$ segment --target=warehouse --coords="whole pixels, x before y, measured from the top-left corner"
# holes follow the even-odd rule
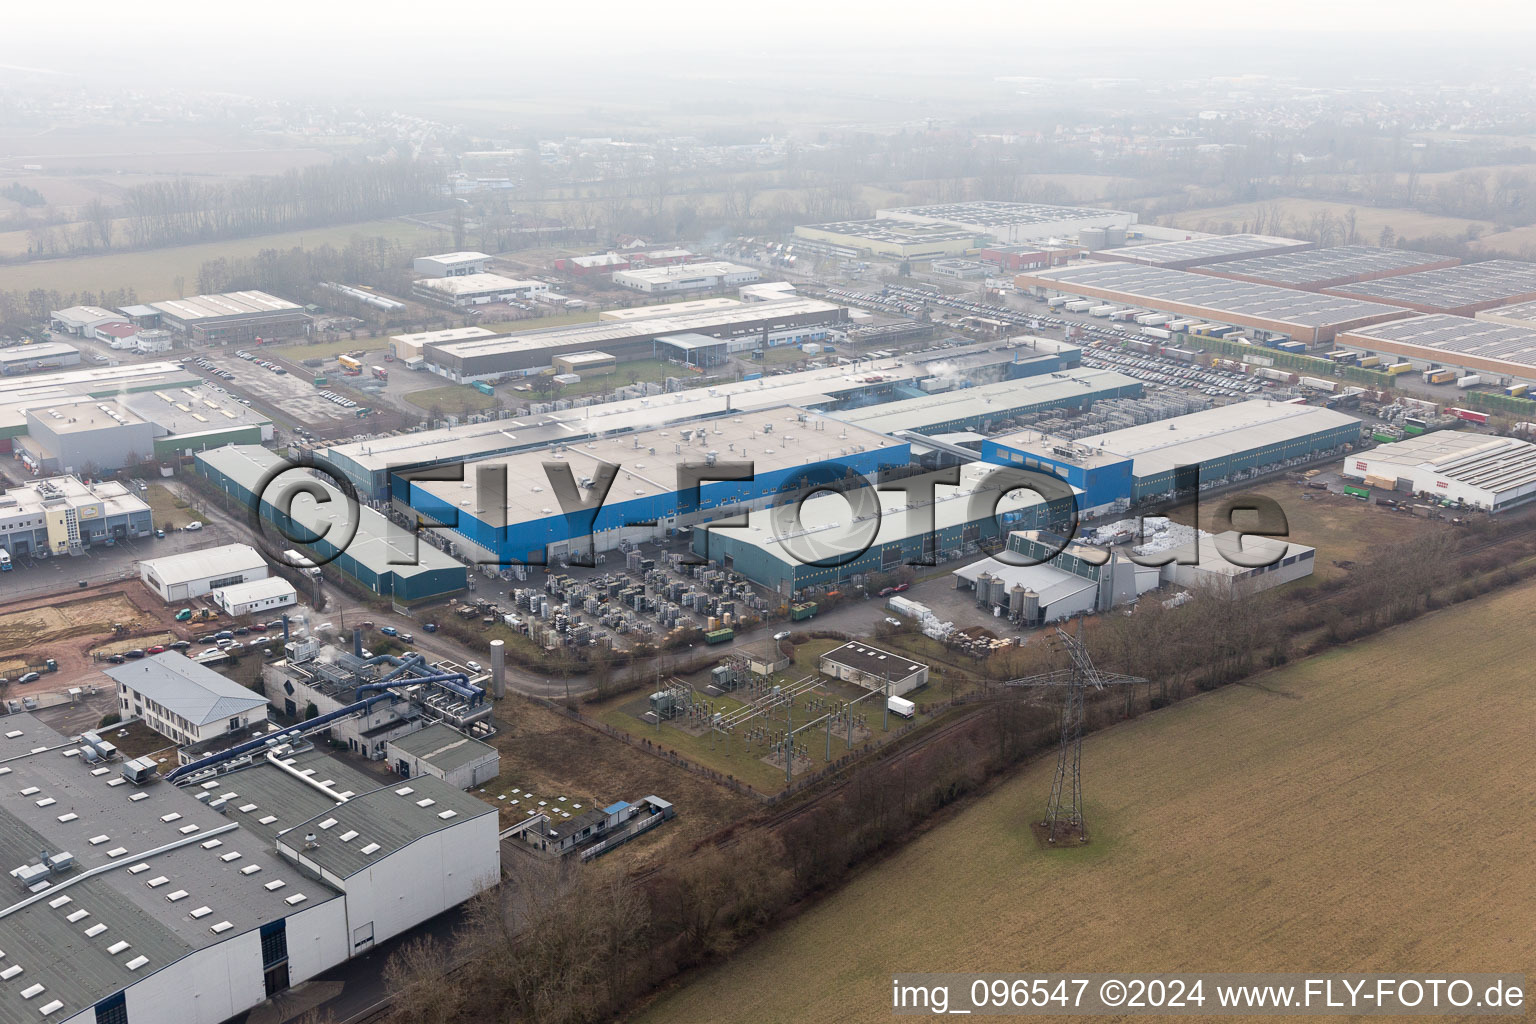
[[[670,317],[684,314],[714,312],[729,310],[741,311],[745,304],[741,299],[724,296],[709,297],[650,304],[602,311],[598,315],[599,321],[629,322],[657,317]],[[793,294],[779,296],[775,301],[795,298]]]
[[[475,251],[464,251],[417,257],[413,258],[413,269],[416,273],[432,278],[446,278],[485,274],[492,259],[490,255]]]
[[[1137,220],[1136,214],[1123,211],[986,200],[877,210],[876,218],[920,224],[945,225],[1005,243],[1015,243],[1064,237],[1074,237],[1091,228],[1115,229],[1123,236],[1124,230]]]
[[[430,775],[462,791],[485,784],[499,776],[499,754],[495,747],[470,737],[446,724],[435,723],[415,733],[389,741],[386,746],[386,759],[394,771],[405,779]]]
[[[1435,366],[1450,366],[1470,371],[1512,376],[1536,382],[1536,328],[1516,327],[1505,323],[1443,314],[1433,314],[1393,321],[1341,334],[1336,341],[1339,345],[1376,354],[1388,354]]]
[[[904,260],[923,260],[962,255],[976,248],[980,241],[978,235],[971,231],[939,224],[927,224],[894,220],[870,219],[796,226],[793,236],[835,247],[849,256],[865,255]]]
[[[1301,544],[1231,531],[1216,536],[1202,531],[1198,540],[1170,550],[1175,560],[1161,568],[1165,581],[1184,588],[1212,592],[1224,597],[1248,596],[1311,575],[1315,565],[1315,549]],[[1240,560],[1251,564],[1241,566],[1228,558],[1226,552],[1240,552]]]
[[[418,539],[412,532],[394,524],[373,508],[352,505],[342,491],[327,480],[300,469],[263,447],[232,445],[199,453],[194,461],[198,472],[245,509],[256,505],[262,518],[289,536],[318,536],[316,542],[300,546],[326,562],[323,569],[327,574],[338,569],[369,590],[407,602],[441,598],[466,589],[466,565]],[[299,483],[317,482],[328,495],[324,503],[300,496]]]
[[[297,604],[297,593],[292,584],[277,575],[223,587],[210,592],[211,600],[228,615],[235,618],[268,612]]]
[[[1475,313],[1475,319],[1536,330],[1536,301],[1497,307]]]
[[[100,738],[68,739],[26,713],[8,717],[0,754],[10,772],[0,814],[7,864],[20,865],[36,896],[22,886],[0,925],[0,940],[13,981],[0,989],[0,1020],[108,1024],[219,1024],[473,897],[500,875],[496,809],[429,777],[393,788],[322,752],[281,746],[209,787],[181,788],[139,775],[140,762],[122,763]]]
[[[270,569],[264,557],[252,547],[242,544],[230,544],[156,558],[144,559],[139,562],[140,576],[144,583],[166,603],[177,603],[205,595],[220,588],[267,578],[270,574]]]
[[[790,407],[779,407],[714,419],[691,426],[667,427],[570,443],[550,451],[527,451],[465,465],[463,481],[410,479],[405,503],[414,515],[454,541],[454,549],[497,564],[556,562],[583,552],[589,535],[596,551],[610,551],[621,543],[663,540],[671,531],[766,503],[804,479],[841,479],[848,473],[871,475],[884,466],[905,466],[910,460],[909,444]],[[551,458],[567,463],[573,480],[586,488],[608,471],[616,474],[605,499],[596,511],[565,514],[544,467]],[[751,480],[704,482],[691,494],[684,494],[678,476],[683,463],[710,464],[749,461],[754,474]]]
[[[1123,552],[1107,551],[1079,543],[1070,543],[1059,533],[1034,529],[1016,529],[1008,535],[1005,552],[960,568],[952,573],[956,589],[974,589],[978,605],[995,615],[1003,615],[1027,628],[1077,615],[1109,610],[1132,601],[1161,584],[1159,569],[1134,563]]]
[[[123,313],[95,306],[75,306],[50,312],[50,328],[55,331],[83,338],[92,338],[97,326],[123,320]]]
[[[1053,409],[1084,410],[1101,399],[1142,396],[1142,382],[1113,370],[1075,369],[1066,372],[992,383],[832,413],[835,418],[880,433],[890,434],[903,430],[929,435],[960,431],[990,432],[994,426],[1017,417]]]
[[[429,302],[452,307],[463,307],[509,301],[529,301],[549,291],[548,283],[534,280],[516,280],[490,273],[474,273],[465,275],[425,278],[415,282],[411,288],[417,297]]]
[[[78,365],[80,361],[80,351],[73,346],[64,343],[46,342],[0,349],[0,375],[15,375],[56,370]]]
[[[727,362],[730,358],[733,344],[741,346],[737,351],[744,351],[756,347],[756,342],[750,338],[727,340],[689,332],[658,337],[653,343],[656,358],[698,368],[708,368]]]
[[[1114,303],[1255,330],[1279,333],[1309,345],[1332,340],[1339,332],[1409,315],[1405,310],[1373,302],[1216,278],[1198,273],[1119,263],[1091,263],[1078,266],[1020,274],[1015,279],[1015,287],[1047,296],[1058,294],[1102,299]]]
[[[554,269],[577,276],[585,276],[591,274],[610,274],[617,271],[628,269],[631,264],[628,256],[610,252],[610,253],[561,258],[553,262]]]
[[[424,347],[429,344],[443,344],[465,341],[503,337],[506,336],[482,327],[471,326],[458,328],[391,336],[390,341],[390,351],[401,363],[424,357]]]
[[[72,476],[33,480],[7,489],[0,497],[0,546],[13,558],[47,555],[80,555],[96,544],[149,537],[154,533],[151,507],[117,481],[97,481],[87,484]]]
[[[1197,474],[1200,487],[1247,476],[1263,468],[1309,459],[1360,440],[1362,422],[1339,412],[1322,408],[1260,400],[1251,400],[1076,440],[1055,439],[1031,430],[987,440],[981,448],[984,460],[1055,474],[1085,494],[1085,509],[1094,510],[1128,500],[1133,503],[1193,487]]]
[[[466,463],[489,457],[583,441],[593,437],[620,435],[670,424],[706,421],[727,413],[783,405],[815,408],[845,404],[860,405],[886,398],[932,372],[893,357],[863,362],[857,367],[825,368],[741,381],[722,382],[658,395],[588,405],[528,416],[513,417],[335,445],[322,451],[325,462],[371,500],[386,502],[405,491],[396,474],[428,466]]]
[[[1536,300],[1536,263],[1500,259],[1431,270],[1326,289],[1329,294],[1386,303],[1421,312],[1471,316],[1477,312],[1514,303]]]
[[[556,357],[552,363],[557,374],[579,374],[585,377],[606,375],[615,372],[617,364],[615,357],[609,353],[597,351],[587,351]]]
[[[838,324],[847,320],[846,308],[813,299],[793,299],[784,301],[747,304],[734,303],[729,309],[640,319],[632,322],[603,322],[525,332],[508,336],[442,343],[432,342],[422,345],[427,367],[459,383],[535,373],[551,367],[555,356],[595,349],[607,351],[621,361],[649,357],[654,339],[672,334],[697,333],[725,339],[753,336],[771,344],[776,338],[805,335],[801,328]]]
[[[260,291],[253,290],[222,294],[202,295],[147,304],[158,314],[159,323],[148,326],[164,326],[198,342],[249,342],[260,338],[266,340],[305,335],[309,330],[310,318],[300,305]]]
[[[1412,250],[1354,245],[1318,249],[1307,247],[1264,256],[1229,260],[1195,268],[1195,272],[1234,280],[1314,291],[1326,288],[1459,265],[1459,259],[1417,252]]]
[[[626,269],[613,274],[612,279],[615,285],[649,294],[659,294],[722,289],[753,283],[761,279],[761,272],[754,268],[722,261],[707,261],[697,263]]]
[[[958,486],[945,485],[935,473],[904,479],[901,487],[853,496],[861,508],[855,511],[847,495],[831,493],[815,495],[796,505],[752,512],[745,525],[693,530],[693,553],[717,562],[786,597],[812,586],[832,587],[853,577],[897,570],[905,565],[933,565],[978,552],[1010,530],[1067,523],[1072,517],[1073,499],[1053,493],[1048,497],[1025,489],[1002,490],[1017,479],[998,482],[988,465],[973,463],[962,467]],[[881,511],[877,519],[873,513],[876,497]]]
[[[884,692],[890,696],[902,696],[926,684],[929,678],[929,666],[911,660],[907,657],[872,647],[860,641],[852,641],[821,655],[818,661],[818,670],[821,674],[874,691]]]
[[[71,401],[30,408],[25,411],[26,433],[14,439],[14,448],[36,471],[94,476],[143,462],[154,454],[156,431],[151,423],[116,402],[104,402],[89,398],[77,398]]]
[[[1028,245],[995,245],[984,248],[975,254],[976,260],[997,266],[999,270],[1010,274],[1028,270],[1067,265],[1087,251],[1078,246]]]
[[[173,650],[128,663],[107,668],[104,673],[117,684],[118,707],[123,719],[141,718],[149,727],[179,745],[203,743],[265,723],[269,717],[266,697]]]
[[[0,453],[11,452],[14,439],[26,434],[29,428],[28,412],[88,397],[113,403],[141,392],[170,387],[199,386],[203,381],[174,363],[153,362],[111,367],[80,368],[52,373],[7,378],[0,375]]]
[[[1297,239],[1251,234],[1212,236],[1140,245],[1089,253],[1090,259],[1101,261],[1118,261],[1177,270],[1251,257],[1309,249],[1316,244]]]
[[[1530,500],[1536,493],[1536,445],[1516,439],[1457,431],[1438,431],[1386,444],[1346,457],[1342,474],[1371,486],[1429,496],[1439,500],[1458,502],[1494,513]]]

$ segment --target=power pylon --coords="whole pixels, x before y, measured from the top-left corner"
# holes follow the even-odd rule
[[[1042,675],[1011,680],[1003,684],[1008,687],[1049,688],[1061,692],[1058,758],[1046,812],[1039,824],[1049,844],[1075,840],[1079,844],[1088,842],[1088,832],[1082,808],[1081,756],[1086,692],[1089,687],[1100,691],[1109,686],[1128,686],[1146,682],[1143,678],[1098,671],[1093,665],[1082,637],[1082,621],[1079,617],[1075,634],[1056,627],[1056,637],[1069,655],[1071,668]]]

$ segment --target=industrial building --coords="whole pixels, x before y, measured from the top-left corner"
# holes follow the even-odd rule
[[[1105,251],[1096,251],[1089,254],[1092,260],[1125,262],[1173,270],[1179,270],[1244,258],[1296,251],[1314,247],[1315,243],[1289,238],[1252,234],[1218,235],[1139,245]]]
[[[12,559],[84,554],[93,545],[150,537],[154,531],[150,506],[117,481],[95,481],[87,485],[71,475],[31,481],[0,493],[0,545]]]
[[[34,472],[74,474],[93,476],[145,461],[155,453],[155,431],[153,425],[115,402],[101,402],[86,397],[71,401],[31,408],[25,411],[26,433],[14,439],[14,449]]]
[[[63,369],[80,364],[80,352],[75,346],[56,342],[43,342],[0,349],[0,375],[16,375]]]
[[[792,299],[781,302],[741,304],[734,301],[729,309],[669,316],[648,317],[631,322],[604,322],[524,332],[507,336],[448,342],[425,342],[422,347],[427,368],[461,383],[535,373],[550,367],[556,356],[595,349],[611,353],[621,361],[650,357],[654,339],[674,334],[697,333],[724,339],[751,337],[769,345],[796,338],[812,340],[819,332],[805,329],[844,323],[848,313],[843,307],[813,299]]]
[[[610,253],[561,258],[556,260],[553,265],[554,269],[578,276],[593,274],[611,273],[629,268],[631,264],[629,256],[610,252]]]
[[[1536,381],[1536,327],[1521,327],[1488,320],[1442,314],[1431,314],[1392,321],[1339,334],[1337,344],[1375,354],[1386,354],[1432,366],[1450,366],[1470,371],[1512,376],[1528,381]]]
[[[1420,312],[1471,316],[1480,311],[1536,299],[1536,263],[1502,259],[1477,262],[1328,288],[1327,293],[1393,305]]]
[[[353,506],[339,487],[290,463],[278,455],[262,447],[233,445],[198,453],[195,462],[198,473],[245,509],[259,501],[259,516],[278,527],[288,536],[316,536],[314,543],[299,545],[326,562],[322,570],[328,573],[335,567],[377,594],[406,602],[440,598],[466,588],[466,566],[419,539],[410,531],[393,524],[382,513],[365,506]],[[300,485],[322,487],[326,501],[301,497]],[[348,508],[356,508],[355,518],[349,516]]]
[[[1021,274],[1015,278],[1015,286],[1044,296],[1063,295],[1103,299],[1108,302],[1254,330],[1272,332],[1309,344],[1331,341],[1340,332],[1406,316],[1407,310],[1374,302],[1211,277],[1205,274],[1120,263],[1101,262]]]
[[[114,310],[93,306],[75,306],[50,312],[50,330],[59,333],[63,333],[82,338],[92,338],[97,327],[106,324],[123,320],[123,314]]]
[[[432,278],[446,278],[486,274],[492,258],[489,254],[473,251],[462,251],[413,258],[413,270],[418,274]]]
[[[956,588],[975,590],[977,604],[995,615],[1004,615],[1024,627],[1033,627],[1077,615],[1109,610],[1132,601],[1161,584],[1159,569],[1132,562],[1123,552],[1109,551],[1071,542],[1057,532],[1030,529],[1010,532],[1005,551],[952,572]]]
[[[277,575],[226,586],[213,590],[210,595],[211,600],[229,616],[239,618],[255,614],[264,614],[297,604],[297,592],[291,583]]]
[[[1244,477],[1269,467],[1312,458],[1360,441],[1362,422],[1335,410],[1256,399],[1071,441],[1028,430],[983,441],[982,454],[987,461],[1055,475],[1084,493],[1085,510],[1105,509],[1126,502],[1133,503],[1166,494]]]
[[[0,1020],[106,1024],[176,1021],[185,1024],[219,1024],[467,900],[500,877],[496,808],[430,778],[380,786],[377,780],[303,743],[249,754],[199,785],[180,788],[159,778],[152,762],[122,762],[112,745],[94,734],[68,739],[26,713],[9,716],[0,754],[10,772],[0,807],[0,831],[17,890],[0,920],[0,942],[10,976],[0,991]]]
[[[482,327],[471,326],[459,328],[390,336],[390,351],[400,361],[406,363],[423,358],[425,346],[429,344],[440,344],[501,337],[506,336]]]
[[[1347,245],[1324,248],[1302,247],[1268,255],[1226,260],[1196,267],[1195,272],[1231,279],[1310,291],[1459,265],[1460,259],[1395,248],[1385,248],[1361,245]]]
[[[244,342],[285,338],[307,334],[311,318],[300,305],[264,292],[252,290],[230,293],[194,296],[188,298],[148,303],[157,316],[157,322],[142,326],[162,326],[198,342]]]
[[[387,742],[385,758],[397,774],[406,779],[430,775],[461,791],[483,785],[499,776],[499,754],[495,747],[442,723],[434,723],[416,732]]]
[[[1536,301],[1496,307],[1476,313],[1476,319],[1536,330]]]
[[[805,481],[838,480],[849,474],[873,475],[885,466],[906,466],[911,448],[904,442],[787,406],[710,419],[693,426],[664,427],[570,443],[549,451],[527,451],[479,461],[464,467],[462,482],[411,478],[403,499],[412,514],[453,540],[454,550],[497,564],[556,562],[584,552],[588,536],[595,551],[609,551],[623,542],[657,541],[679,527],[692,526],[762,505]],[[543,466],[551,460],[568,464],[572,481],[587,488],[607,473],[615,474],[606,498],[598,509],[565,513]],[[680,468],[688,463],[705,466],[733,462],[752,463],[752,479],[704,482],[691,492],[679,479]]]
[[[489,273],[475,273],[462,275],[424,278],[412,284],[413,294],[426,301],[453,307],[463,307],[509,301],[529,301],[549,291],[549,284],[534,280],[516,280]]]
[[[810,586],[832,586],[857,576],[894,571],[905,565],[932,565],[974,553],[1011,530],[1065,524],[1071,518],[1073,499],[1018,489],[1016,476],[1000,481],[987,465],[974,463],[961,467],[958,486],[947,485],[932,473],[886,482],[881,489],[855,497],[857,509],[844,494],[820,494],[799,503],[751,512],[745,524],[693,530],[692,549],[696,555],[716,562],[787,598]]]
[[[114,367],[100,366],[18,377],[0,377],[0,453],[11,452],[13,440],[27,432],[29,410],[87,397],[114,402],[140,392],[168,388],[201,386],[201,379],[172,362],[148,362]]]
[[[602,311],[598,315],[598,321],[627,322],[658,317],[668,317],[693,313],[720,312],[726,310],[740,311],[745,304],[742,299],[725,296],[706,297],[643,305]],[[778,301],[795,297],[792,293],[779,296],[769,301]],[[768,285],[768,284],[742,286],[744,289]]]
[[[596,351],[588,351],[559,356],[554,359],[553,366],[557,374],[577,374],[585,376],[599,376],[613,373],[616,369],[617,363],[615,357],[609,353]]]
[[[978,251],[974,256],[978,261],[996,266],[1001,271],[1009,273],[1067,265],[1080,256],[1086,254],[1086,250],[1078,246],[1027,244],[1011,245],[992,245]]]
[[[1441,430],[1390,443],[1345,457],[1342,475],[1370,486],[1462,503],[1491,512],[1500,511],[1529,500],[1536,494],[1536,445],[1517,439],[1458,431]]]
[[[1103,399],[1141,396],[1143,383],[1115,370],[1077,369],[1018,379],[1011,379],[833,413],[835,418],[880,433],[892,434],[903,430],[928,435],[962,431],[990,432],[997,426],[1014,418],[1053,409],[1082,410]]]
[[[819,369],[672,391],[612,402],[575,403],[566,408],[461,425],[334,445],[322,452],[325,463],[352,482],[363,496],[379,503],[404,493],[404,484],[391,479],[406,471],[430,466],[463,464],[484,458],[615,435],[781,405],[802,407],[857,406],[912,392],[911,386],[934,371],[894,357],[865,360],[855,366]],[[1065,345],[1060,359],[1076,358],[1079,351]]]
[[[929,678],[929,666],[900,655],[869,646],[861,641],[853,641],[822,654],[818,661],[818,670],[821,674],[874,691],[887,693],[892,696],[901,696],[926,684]]]
[[[723,289],[752,283],[761,280],[761,272],[755,268],[722,261],[703,262],[628,269],[615,272],[612,277],[614,285],[649,294],[662,294]]]
[[[177,603],[203,596],[220,588],[267,578],[271,570],[264,557],[251,546],[243,544],[229,544],[161,557],[139,560],[140,579],[166,603]]]
[[[995,201],[966,202],[884,209],[876,212],[877,219],[919,224],[947,226],[1006,243],[1078,237],[1085,231],[1104,228],[1108,233],[1099,237],[1098,244],[1083,243],[1086,247],[1095,248],[1124,243],[1125,229],[1138,220],[1136,214],[1122,211],[1028,203]]]
[[[179,745],[202,743],[262,725],[268,721],[266,697],[172,650],[142,659],[106,668],[105,674],[117,684],[118,706],[123,719],[141,718],[149,727]]]
[[[795,226],[794,237],[829,245],[849,257],[863,255],[905,260],[923,260],[962,255],[975,249],[981,240],[975,232],[940,224],[917,223],[891,219],[870,219]]]
[[[389,744],[437,725],[453,728],[460,735],[492,736],[492,707],[482,690],[461,671],[428,663],[420,654],[400,658],[368,655],[356,633],[350,651],[326,644],[314,636],[284,641],[283,657],[262,666],[262,685],[268,701],[288,719],[323,722],[330,740],[369,760],[385,760]],[[366,707],[357,707],[367,697]]]

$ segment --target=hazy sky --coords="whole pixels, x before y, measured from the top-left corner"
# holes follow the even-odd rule
[[[776,60],[813,51],[819,59],[880,60],[883,54],[933,55],[941,64],[1009,72],[1012,57],[1021,62],[1136,43],[1150,36],[1230,35],[1235,53],[1222,46],[1220,55],[1261,61],[1280,48],[1351,34],[1355,58],[1388,57],[1397,45],[1389,33],[1419,33],[1475,60],[1478,51],[1536,31],[1536,4],[1529,0],[1288,0],[1273,4],[1226,0],[1095,0],[1079,5],[1023,0],[934,3],[804,0],[728,4],[713,0],[456,3],[437,0],[241,0],[222,4],[208,0],[6,0],[0,32],[0,64],[81,74],[96,68],[127,82],[161,76],[180,87],[241,88],[264,82],[276,93],[308,81],[349,93],[428,91],[443,80],[530,81],[557,88],[561,71],[572,75],[598,68],[621,74],[712,72],[723,62],[771,70]],[[1193,56],[1213,51],[1192,45]]]

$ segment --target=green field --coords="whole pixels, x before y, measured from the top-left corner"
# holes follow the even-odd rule
[[[1091,736],[1085,743],[1083,772],[1091,845],[1067,851],[1042,851],[1028,826],[1047,802],[1053,757],[1038,762],[761,941],[666,996],[640,1018],[649,1024],[889,1021],[890,975],[898,971],[1050,972],[1055,971],[1285,971],[1410,973],[1438,966],[1529,974],[1536,970],[1536,851],[1528,838],[1536,767],[1530,753],[1536,693],[1528,684],[1529,634],[1525,621],[1536,583],[1436,613],[1374,638],[1199,697]]]
[[[461,416],[493,408],[496,404],[496,398],[485,395],[466,385],[451,385],[412,392],[404,396],[406,401],[427,412],[435,408],[447,415]]]
[[[0,266],[0,290],[50,289],[64,293],[133,288],[142,302],[177,297],[175,278],[184,277],[184,294],[193,294],[199,269],[204,262],[220,258],[245,258],[267,249],[317,248],[323,245],[344,246],[354,236],[391,238],[413,246],[435,247],[445,243],[445,234],[416,224],[397,220],[382,220],[154,250],[41,261]]]

